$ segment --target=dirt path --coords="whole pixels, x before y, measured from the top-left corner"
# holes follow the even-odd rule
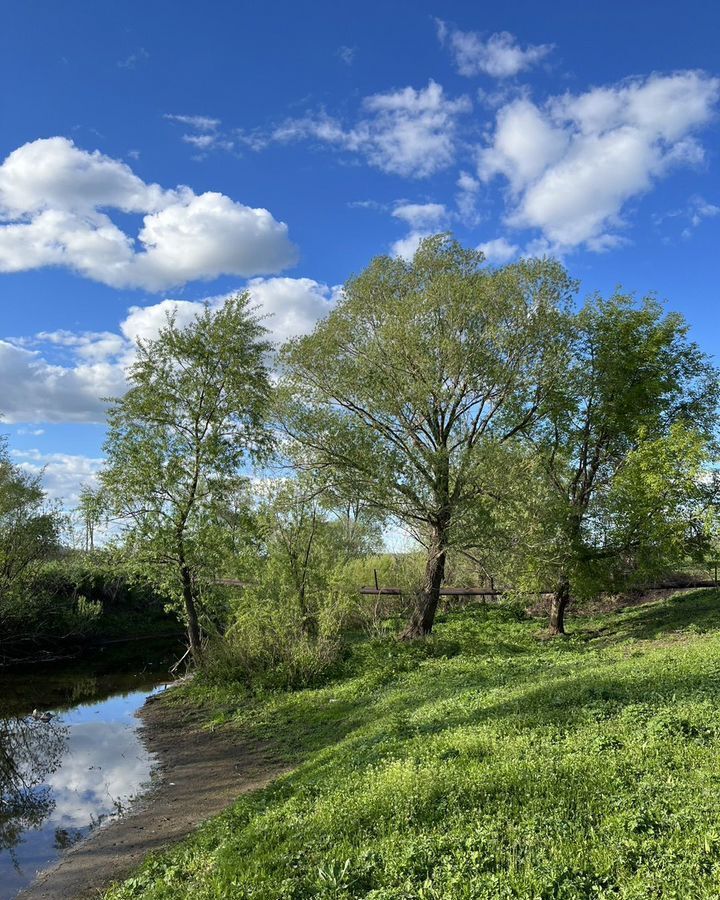
[[[262,787],[288,768],[271,755],[269,747],[247,741],[230,730],[202,731],[198,718],[151,698],[141,710],[143,740],[159,759],[155,785],[129,814],[97,831],[70,851],[54,866],[40,874],[34,883],[19,895],[19,900],[75,900],[95,897],[111,883],[128,875],[149,853],[181,840],[201,822],[222,810],[241,794]]]

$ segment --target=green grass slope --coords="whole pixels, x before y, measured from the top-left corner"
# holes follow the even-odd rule
[[[499,608],[478,608],[443,616],[432,639],[418,647],[375,643],[357,645],[342,677],[324,687],[249,702],[229,689],[212,697],[220,720],[232,719],[301,757],[297,770],[206,824],[182,846],[147,861],[142,870],[107,896],[113,898],[228,898],[262,900],[313,898],[396,900],[471,900],[495,898],[718,898],[720,888],[720,592],[696,592],[594,620],[574,620],[572,638],[558,641],[539,640],[539,622],[519,619]]]

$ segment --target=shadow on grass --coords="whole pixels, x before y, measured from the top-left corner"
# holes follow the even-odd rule
[[[620,612],[601,628],[580,628],[573,632],[579,639],[587,641],[600,641],[604,646],[628,640],[656,640],[668,635],[681,633],[690,630],[699,633],[720,629],[720,591],[703,589],[683,592],[670,598],[649,603]]]
[[[364,645],[342,677],[318,690],[281,695],[263,729],[264,736],[280,744],[290,757],[299,758],[346,741],[369,749],[390,739],[400,740],[461,727],[495,723],[523,729],[546,725],[571,725],[584,721],[614,717],[630,704],[679,702],[700,697],[720,698],[720,685],[711,675],[712,663],[672,666],[676,654],[658,662],[618,658],[613,652],[605,659],[594,654],[632,640],[661,640],[665,637],[720,629],[720,591],[701,590],[633,608],[575,632],[567,642],[536,642],[534,622],[525,622],[527,640],[503,640],[503,628],[517,624],[517,618],[499,610],[465,613],[469,633],[477,627],[477,634],[457,641],[458,629],[465,630],[458,618],[446,632],[441,628],[431,644],[409,645],[382,643]],[[349,694],[343,688],[348,675],[361,678],[362,688]],[[498,689],[508,691],[506,698],[487,704],[488,693]],[[371,739],[366,730],[377,722],[383,724]],[[428,711],[417,720],[417,714],[423,706]],[[437,716],[430,709],[438,703]]]

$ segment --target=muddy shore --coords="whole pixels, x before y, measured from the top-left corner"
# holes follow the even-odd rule
[[[18,900],[82,900],[96,897],[113,882],[128,876],[148,854],[178,842],[206,819],[221,811],[240,795],[263,786],[288,768],[272,754],[269,746],[250,741],[231,729],[204,730],[199,714],[169,706],[160,695],[148,700],[140,712],[142,740],[158,759],[151,787],[127,814],[101,827],[63,856],[55,865],[39,874],[31,886],[18,895]]]

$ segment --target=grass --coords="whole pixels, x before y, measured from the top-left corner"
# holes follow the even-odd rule
[[[299,761],[297,768],[267,789],[244,798],[172,851],[150,858],[132,878],[109,892],[108,898],[300,900],[306,898],[389,900],[436,900],[614,898],[718,898],[720,884],[720,592],[695,592],[592,620],[574,620],[574,634],[566,640],[541,640],[539,623],[495,607],[467,609],[441,618],[433,638],[416,647],[379,642],[356,644],[337,679],[321,688],[249,699],[230,686],[210,693],[197,684],[179,701],[204,703],[218,725],[231,722],[266,739]]]

